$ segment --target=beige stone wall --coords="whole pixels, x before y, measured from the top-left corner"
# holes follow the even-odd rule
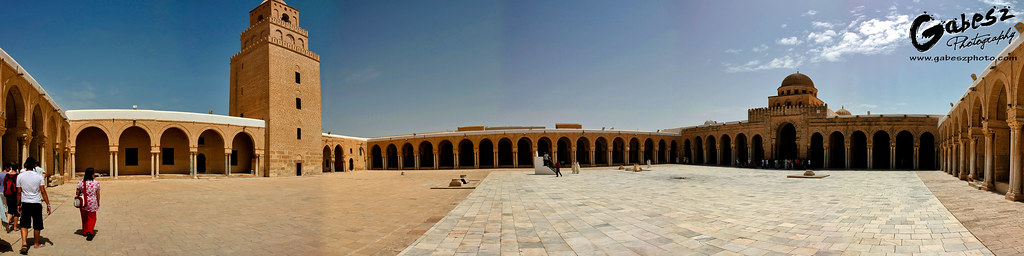
[[[322,172],[336,172],[351,171],[366,170],[366,151],[367,141],[364,139],[334,136],[330,135],[321,135],[322,145]]]
[[[266,150],[267,176],[290,176],[322,173],[321,133],[322,129],[319,56],[308,50],[307,40],[308,34],[298,26],[298,10],[277,1],[267,1],[250,12],[250,28],[243,32],[240,39],[243,47],[231,60],[230,115],[264,119],[267,126],[263,146]],[[287,13],[288,21],[283,18]]]
[[[196,169],[206,168],[201,174],[225,174],[225,159],[229,158],[232,150],[239,150],[237,165],[230,166],[232,173],[248,173],[256,160],[261,158],[265,151],[264,144],[265,128],[257,127],[210,123],[161,120],[104,119],[96,120],[71,120],[68,148],[74,161],[69,163],[76,172],[84,172],[85,168],[91,167],[106,175],[146,175],[165,174],[190,174],[193,156],[197,157],[201,154],[206,160],[206,165]],[[129,166],[125,157],[130,147],[138,150],[138,164]],[[165,165],[162,158],[167,149],[173,149],[173,164]],[[111,163],[111,156],[116,153],[116,166]],[[241,145],[231,143],[234,141],[247,141],[252,141]],[[199,143],[202,136],[203,144]]]
[[[554,158],[563,157],[567,163],[577,161],[584,166],[604,166],[620,164],[645,162],[650,148],[650,159],[653,163],[674,163],[681,149],[678,135],[651,132],[584,130],[568,130],[548,129],[546,130],[528,130],[447,132],[443,133],[420,135],[411,135],[371,138],[368,142],[367,166],[371,169],[420,169],[520,167],[532,166],[532,154],[536,151],[546,151],[537,147],[542,141],[550,146],[546,150]],[[566,141],[568,152],[558,153],[558,145],[559,141]],[[423,161],[426,156],[436,157],[431,166],[422,166]],[[614,151],[613,141],[622,141],[621,151]],[[520,140],[529,145],[526,152],[520,150],[519,144]],[[501,162],[501,156],[511,154],[512,161]],[[674,141],[677,148],[675,156],[670,153],[670,148]],[[448,161],[445,157],[451,157],[452,166],[445,166],[442,161]],[[442,150],[442,145],[451,145],[450,151]],[[511,149],[502,146],[504,141],[511,144]],[[635,141],[638,146],[630,147],[630,141]],[[599,140],[604,142],[600,148],[597,144]],[[650,147],[645,145],[648,140],[652,143]],[[490,143],[490,147],[480,145]],[[463,149],[470,144],[471,148]],[[468,156],[464,152],[473,154]]]
[[[3,93],[0,97],[0,106],[4,107],[0,119],[4,122],[0,130],[2,145],[0,149],[0,157],[4,163],[23,162],[28,156],[40,161],[50,179],[65,179],[67,155],[66,139],[70,125],[60,109],[46,94],[26,70],[11,58],[0,56],[0,89]]]

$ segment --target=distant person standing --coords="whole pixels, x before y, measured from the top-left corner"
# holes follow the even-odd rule
[[[93,168],[87,168],[84,175],[83,179],[78,182],[76,195],[84,195],[84,205],[80,209],[82,221],[82,227],[83,233],[88,241],[92,241],[95,236],[94,229],[96,221],[96,214],[100,205],[100,184],[94,178],[95,172]]]
[[[9,221],[10,217],[8,217],[6,207],[7,202],[5,197],[3,201],[0,205],[0,217],[2,217],[3,225],[4,229],[8,231],[10,223]],[[7,170],[12,169],[8,164],[4,164],[1,172],[0,170],[0,194],[3,190],[2,185],[6,181],[7,175]]]
[[[560,170],[560,162],[556,161],[554,164],[554,170],[557,178],[562,176]]]
[[[27,243],[27,236],[29,227],[34,230],[34,248],[39,248],[44,246],[39,243],[42,239],[40,234],[43,229],[42,203],[46,202],[46,209],[48,216],[51,212],[50,203],[46,192],[44,179],[38,172],[32,171],[25,171],[19,175],[17,182],[18,194],[18,199],[21,203],[20,210],[22,214],[20,221],[22,243],[21,254],[27,254],[29,247]],[[25,170],[33,170],[35,166],[26,160]]]
[[[18,221],[20,215],[19,208],[20,202],[17,196],[18,191],[17,188],[17,178],[20,174],[13,164],[7,164],[5,167],[6,174],[3,183],[3,192],[4,198],[7,203],[7,209],[6,216],[9,222],[5,232],[9,233],[13,230],[17,229]]]

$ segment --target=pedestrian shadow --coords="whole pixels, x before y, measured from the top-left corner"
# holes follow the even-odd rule
[[[74,234],[82,236],[85,236],[84,231],[83,229],[79,229],[75,231]],[[93,234],[95,235],[99,231],[98,229],[94,229]]]
[[[0,253],[11,252],[13,252],[14,251],[12,246],[9,242],[1,240],[0,241]]]

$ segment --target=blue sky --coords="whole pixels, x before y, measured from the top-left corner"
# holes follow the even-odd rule
[[[1005,6],[1018,7],[1017,2],[1000,0],[968,1],[762,1],[314,1],[287,0],[301,12],[302,26],[310,32],[310,48],[321,55],[324,130],[363,137],[454,129],[466,125],[538,125],[552,127],[555,122],[581,123],[584,127],[653,130],[701,124],[704,120],[731,121],[746,119],[746,109],[765,106],[784,77],[798,70],[814,79],[820,97],[834,109],[844,106],[852,112],[944,114],[970,84],[970,73],[980,73],[988,62],[910,62],[908,56],[965,55],[996,55],[1008,41],[956,50],[945,45],[948,34],[933,49],[921,54],[909,43],[909,23],[925,11],[943,20]],[[168,1],[91,2],[85,1],[17,1],[4,3],[0,24],[6,24],[0,46],[27,68],[64,109],[130,108],[227,113],[229,57],[239,51],[239,35],[248,25],[247,13],[261,1]],[[1024,16],[960,34],[1000,34]]]

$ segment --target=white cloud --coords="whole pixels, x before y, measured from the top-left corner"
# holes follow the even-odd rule
[[[353,72],[347,75],[345,79],[346,82],[351,82],[360,83],[369,81],[374,79],[380,76],[381,72],[377,71],[374,66],[369,66],[363,69]]]
[[[785,28],[789,25],[785,24],[781,24],[780,28],[781,26],[781,28]]]
[[[734,66],[726,65],[726,71],[731,73],[740,72],[764,70],[777,69],[783,68],[788,69],[794,69],[800,65],[802,61],[789,56],[784,56],[780,58],[775,58],[768,62],[763,64],[756,60],[749,61],[743,65],[738,66]]]
[[[753,48],[752,52],[766,52],[757,60],[753,60],[741,65],[726,64],[726,72],[741,72],[780,68],[794,68],[802,63],[835,62],[843,61],[845,57],[859,55],[870,55],[889,54],[893,52],[901,42],[905,42],[906,34],[910,26],[910,15],[900,14],[896,5],[892,5],[889,9],[889,13],[883,17],[869,17],[864,14],[864,6],[857,6],[851,12],[852,21],[844,26],[839,22],[825,22],[817,21],[811,22],[813,29],[809,31],[804,31],[805,35],[777,39],[776,43],[781,45],[794,46],[774,51],[768,51],[769,47],[764,44]]]
[[[837,34],[834,30],[826,30],[826,31],[818,33],[819,32],[813,32],[809,33],[807,37],[808,41],[812,41],[819,44],[824,43],[831,42],[832,40]]]
[[[802,16],[813,16],[817,14],[818,12],[814,10],[808,10],[808,11],[801,15]]]
[[[814,28],[824,28],[831,29],[833,26],[833,24],[826,22],[815,21],[811,23]]]
[[[793,37],[789,37],[780,39],[776,42],[779,44],[784,45],[797,45],[803,42],[796,37],[794,35]]]
[[[908,15],[891,15],[883,19],[871,19],[854,25],[852,29],[843,33],[839,42],[834,45],[828,46],[822,49],[820,57],[828,61],[838,61],[845,55],[856,54],[871,55],[889,53],[895,49],[898,43],[903,41],[911,24]]]
[[[871,109],[875,109],[879,107],[878,105],[868,104],[860,104],[859,106],[863,108]]]
[[[740,49],[728,49],[724,51],[727,53],[736,54],[737,54],[743,51]]]

